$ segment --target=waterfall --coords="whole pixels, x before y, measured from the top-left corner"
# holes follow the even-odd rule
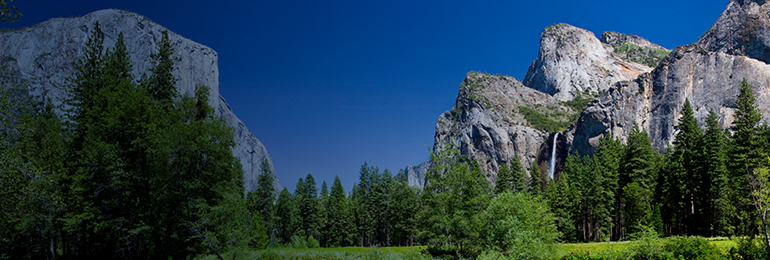
[[[557,132],[554,136],[552,144],[552,151],[550,159],[549,172],[549,176],[552,180],[554,178],[555,164],[555,156],[557,140],[559,133]]]

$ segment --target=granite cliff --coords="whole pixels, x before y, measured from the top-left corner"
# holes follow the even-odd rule
[[[589,154],[596,145],[595,140],[608,130],[614,136],[625,140],[633,124],[637,124],[648,131],[654,148],[662,153],[671,144],[677,131],[678,118],[685,100],[689,99],[695,111],[695,116],[702,128],[705,124],[705,119],[712,108],[719,116],[719,122],[723,128],[729,128],[734,118],[734,107],[741,81],[745,78],[753,87],[754,93],[757,98],[757,107],[767,121],[770,116],[770,66],[766,64],[769,38],[764,35],[770,34],[770,4],[757,1],[742,1],[732,0],[717,21],[697,43],[677,47],[651,72],[643,75],[631,82],[617,83],[612,90],[597,100],[590,103],[583,112],[574,130],[574,141],[571,145],[571,150]]]
[[[0,34],[0,63],[10,78],[3,78],[1,83],[24,81],[30,83],[30,94],[57,105],[62,103],[66,97],[67,79],[74,71],[73,63],[80,58],[82,50],[93,26],[98,21],[105,35],[104,46],[112,47],[121,31],[124,35],[133,66],[133,72],[136,79],[150,67],[150,54],[156,50],[156,43],[167,29],[143,16],[126,11],[111,9],[98,11],[77,18],[56,18],[25,28]],[[252,135],[241,120],[237,117],[219,92],[218,54],[213,49],[169,31],[169,36],[177,55],[174,74],[179,80],[177,84],[178,92],[183,95],[192,95],[196,85],[206,85],[210,90],[209,104],[215,109],[215,113],[226,121],[227,125],[233,128],[236,145],[233,149],[233,153],[240,161],[243,167],[246,192],[256,188],[257,174],[261,173],[261,165],[264,160],[268,161],[275,176],[272,160],[265,147],[256,137]],[[276,177],[274,187],[278,192],[280,185]]]
[[[593,154],[600,138],[607,133],[625,142],[634,125],[638,125],[649,133],[654,149],[663,152],[670,146],[678,130],[677,125],[680,111],[686,99],[690,99],[699,123],[703,128],[709,109],[717,112],[722,128],[729,128],[734,118],[734,107],[740,84],[744,78],[753,86],[758,108],[767,122],[770,117],[770,36],[770,4],[760,0],[731,0],[723,13],[697,43],[680,46],[671,51],[637,36],[605,31],[599,40],[591,32],[565,24],[557,24],[543,30],[538,58],[530,66],[522,84],[513,78],[469,73],[462,84],[453,109],[441,115],[437,121],[434,150],[440,150],[451,146],[479,161],[488,171],[490,180],[494,181],[499,162],[511,161],[516,154],[526,168],[531,168],[531,162],[539,162],[543,172],[547,166],[542,163],[550,158],[550,152],[544,152],[556,142],[557,173],[568,153]],[[556,127],[543,127],[542,120],[534,120],[531,109],[556,123]],[[586,98],[594,99],[586,104],[578,101]],[[555,132],[561,133],[557,140],[552,140]]]
[[[600,41],[592,32],[566,24],[555,24],[544,29],[541,35],[538,58],[531,64],[523,81],[524,85],[554,96],[557,100],[568,101],[580,96],[595,96],[605,91],[617,82],[631,80],[643,73],[650,72],[660,59],[668,53],[666,49],[637,36],[631,36],[614,32],[604,32]]]
[[[496,180],[496,173],[501,163],[519,160],[528,172],[533,163],[540,163],[544,169],[542,153],[547,153],[545,147],[550,147],[550,129],[565,128],[578,115],[575,110],[549,95],[528,87],[512,77],[469,72],[462,83],[452,111],[444,112],[437,120],[433,151],[438,152],[450,148],[458,150],[460,154],[467,155],[479,161],[480,165],[489,173],[488,178],[494,184]]]

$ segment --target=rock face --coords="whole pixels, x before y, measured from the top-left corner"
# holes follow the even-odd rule
[[[599,41],[588,31],[560,23],[547,28],[542,33],[539,57],[529,68],[524,85],[554,96],[543,96],[540,92],[523,90],[520,84],[511,78],[486,76],[470,72],[461,86],[455,106],[451,112],[446,112],[438,119],[434,150],[438,151],[449,144],[482,163],[490,173],[496,172],[498,163],[509,160],[517,154],[527,169],[532,161],[541,162],[550,158],[543,150],[553,146],[552,134],[521,117],[522,107],[536,108],[543,114],[557,121],[561,120],[557,114],[543,111],[543,107],[566,111],[561,101],[569,101],[581,94],[602,93],[599,97],[587,104],[580,112],[579,117],[560,134],[557,141],[557,173],[560,167],[560,159],[569,153],[592,154],[602,136],[609,134],[625,143],[633,127],[637,125],[648,132],[655,150],[663,152],[671,145],[678,130],[678,120],[685,100],[690,100],[700,126],[705,127],[705,119],[712,108],[717,113],[722,128],[729,128],[734,120],[734,109],[741,82],[744,78],[753,86],[757,107],[766,122],[770,122],[770,44],[770,4],[763,1],[731,0],[722,15],[697,43],[678,47],[671,52],[642,38],[611,32],[605,32]],[[656,65],[653,70],[645,65]]]
[[[131,57],[134,75],[137,79],[151,67],[150,54],[156,50],[156,44],[167,29],[140,15],[126,11],[110,9],[98,11],[76,18],[55,18],[39,24],[18,30],[0,34],[0,62],[14,78],[4,78],[1,83],[12,81],[27,80],[31,86],[31,94],[42,97],[46,102],[52,102],[57,105],[62,103],[66,98],[67,79],[74,71],[73,62],[77,61],[96,21],[98,21],[105,35],[104,48],[113,46],[120,32],[124,34],[127,47]],[[256,186],[257,176],[261,171],[261,164],[265,159],[270,163],[272,172],[275,173],[271,158],[263,144],[251,134],[242,121],[237,117],[219,92],[218,54],[212,49],[169,31],[169,36],[177,55],[174,74],[179,79],[177,86],[180,95],[192,95],[196,85],[206,85],[210,90],[210,104],[221,117],[233,128],[236,145],[233,149],[233,155],[240,159],[243,168],[246,191],[254,190]],[[275,190],[279,189],[280,185],[276,177],[274,184]]]
[[[722,14],[698,42],[698,46],[707,50],[734,55],[744,56],[760,60],[766,63],[770,61],[770,6],[763,0],[731,0]]]
[[[430,162],[424,162],[416,166],[407,165],[404,170],[407,177],[408,185],[422,189],[426,186],[426,174],[430,168]]]
[[[541,35],[538,58],[530,65],[523,82],[527,86],[551,95],[562,101],[569,101],[580,95],[585,96],[594,96],[605,91],[617,82],[631,80],[643,73],[650,72],[652,68],[640,63],[653,63],[669,51],[641,38],[612,32],[603,34],[601,42],[594,34],[586,30],[566,24],[557,24],[545,28]]]
[[[544,122],[537,121],[545,117],[566,125],[576,117],[576,112],[549,95],[527,87],[512,77],[491,75],[469,71],[461,85],[454,107],[440,116],[436,124],[436,131],[434,139],[434,151],[439,152],[449,148],[458,149],[460,154],[476,159],[489,174],[488,178],[493,184],[496,179],[496,173],[501,162],[508,162],[518,159],[528,172],[534,162],[540,163],[547,159],[539,155],[550,147],[548,142],[549,132],[540,129]]]
[[[624,140],[635,122],[648,131],[654,148],[662,153],[670,146],[678,129],[677,127],[681,109],[687,98],[691,103],[701,128],[705,126],[705,119],[712,108],[718,115],[722,128],[729,128],[734,119],[734,108],[741,82],[744,78],[752,85],[758,110],[763,114],[766,122],[770,115],[770,66],[764,61],[764,51],[759,51],[766,44],[770,30],[769,4],[750,1],[731,1],[723,14],[698,43],[678,47],[669,55],[650,73],[641,76],[633,82],[623,82],[616,86],[615,91],[611,91],[587,106],[581,115],[574,132],[574,141],[570,148],[584,153],[597,145],[595,141],[602,135],[604,130],[609,130],[615,136]]]

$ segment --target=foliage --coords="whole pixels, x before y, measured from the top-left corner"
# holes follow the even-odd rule
[[[446,150],[438,154],[431,154],[431,164],[435,166],[427,173],[428,179],[428,184],[421,194],[422,207],[418,213],[418,220],[421,231],[420,236],[427,243],[435,245],[449,244],[457,246],[458,251],[462,251],[464,247],[478,240],[483,222],[479,215],[488,205],[492,193],[487,180],[478,164],[475,160],[470,163],[462,162],[460,157],[456,150]]]
[[[526,106],[519,106],[519,111],[524,117],[531,127],[548,132],[557,132],[562,130],[566,128],[573,120],[556,121],[551,118],[561,115],[551,115],[553,116],[546,115],[534,109],[530,108]]]
[[[770,209],[770,170],[766,167],[762,167],[755,169],[752,175],[751,174],[749,183],[751,188],[751,197],[754,202],[757,212],[762,222],[762,226],[768,247],[768,251],[770,252],[770,233],[768,223],[768,212]]]
[[[548,259],[554,251],[553,246],[559,236],[555,223],[556,219],[544,199],[538,196],[533,196],[524,192],[513,193],[509,192],[504,192],[493,199],[482,215],[485,220],[484,234],[486,238],[486,247],[493,250],[502,252],[503,254],[516,259]]]
[[[759,123],[762,119],[762,114],[760,114],[755,105],[756,101],[751,85],[744,79],[741,84],[740,91],[735,104],[735,118],[733,122],[730,153],[728,162],[729,172],[729,189],[733,191],[730,200],[735,213],[731,218],[732,223],[736,223],[736,234],[752,234],[753,230],[757,230],[758,221],[750,197],[748,178],[755,168],[762,166],[765,155],[766,139],[761,137]]]
[[[69,98],[65,101],[72,109],[64,111],[64,118],[59,118],[50,104],[43,109],[36,108],[23,115],[12,143],[5,143],[0,158],[2,165],[3,199],[16,205],[3,204],[0,226],[12,235],[2,237],[2,253],[8,257],[29,256],[36,258],[130,258],[187,257],[204,252],[218,253],[246,246],[249,220],[243,197],[242,167],[232,155],[233,135],[222,119],[214,117],[208,104],[209,90],[204,86],[196,86],[195,97],[185,96],[162,104],[153,100],[146,89],[154,86],[176,90],[172,82],[136,85],[133,80],[131,63],[122,32],[112,48],[103,48],[104,35],[97,23],[91,33],[81,57],[75,64],[75,73],[70,78]],[[14,144],[14,149],[4,149]]]
[[[252,217],[248,233],[248,237],[252,240],[248,243],[250,248],[259,249],[266,249],[269,243],[269,239],[266,232],[265,226],[262,220],[260,215],[257,214],[253,214]]]
[[[616,47],[615,46],[614,53],[623,55],[626,59],[652,67],[656,67],[663,58],[669,54],[669,52],[665,50],[657,48],[651,47],[644,47],[634,44],[630,43],[626,43]]]
[[[701,237],[684,237],[674,236],[665,240],[663,251],[670,252],[673,257],[679,259],[705,260],[710,259],[721,259],[726,258],[722,251],[714,245],[710,244],[707,240]]]
[[[18,8],[14,6],[7,6],[14,0],[0,0],[0,22],[4,22],[8,23],[15,22],[19,22],[19,20],[22,15],[19,11],[18,13]]]
[[[765,242],[759,239],[750,237],[737,238],[738,239],[735,247],[730,249],[729,252],[730,259],[739,260],[737,259],[749,260],[753,260],[766,259],[770,258],[770,254],[767,249]]]
[[[589,97],[583,97],[583,95],[579,93],[577,93],[576,97],[571,100],[561,102],[565,105],[573,109],[577,114],[578,117],[581,111],[592,101],[597,97],[586,93]],[[574,118],[577,119],[577,117]]]

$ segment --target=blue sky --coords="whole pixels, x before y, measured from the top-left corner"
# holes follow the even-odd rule
[[[727,4],[728,0],[670,1],[402,1],[188,1],[18,0],[12,2],[23,14],[21,23],[3,26],[16,27],[38,23],[54,17],[81,16],[100,9],[117,8],[139,13],[179,34],[213,48],[219,53],[220,92],[253,134],[265,144],[272,157],[281,184],[293,191],[298,179],[312,173],[320,189],[322,180],[330,184],[338,174],[347,192],[357,182],[359,168],[364,162],[395,173],[408,164],[415,165],[428,159],[427,146],[432,147],[436,120],[441,113],[451,109],[464,74],[472,70],[523,78],[530,63],[537,57],[540,33],[546,26],[562,22],[590,30],[598,36],[604,31],[614,31],[641,36],[668,48],[695,42],[718,17]]]

